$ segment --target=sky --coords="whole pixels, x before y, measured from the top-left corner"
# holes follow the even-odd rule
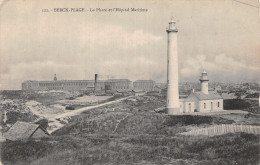
[[[28,80],[52,80],[56,72],[58,80],[75,80],[94,79],[94,73],[98,74],[105,78],[126,78],[134,81],[140,79],[152,79],[158,82],[166,82],[167,72],[167,37],[166,28],[171,18],[174,17],[178,30],[179,82],[199,82],[200,73],[204,70],[208,73],[210,82],[260,82],[260,13],[258,0],[239,0],[244,3],[240,3],[232,0],[140,0],[128,0],[124,1],[114,0],[90,0],[86,1],[80,0],[71,1],[67,0],[47,0],[43,1],[27,0],[1,0],[0,11],[0,89],[21,89],[21,82]],[[90,8],[94,9],[99,8],[105,9],[116,8],[137,8],[147,9],[147,12],[89,12]],[[54,8],[85,8],[86,12],[53,12]],[[42,12],[42,9],[47,9],[51,12]],[[242,4],[246,3],[257,7]]]

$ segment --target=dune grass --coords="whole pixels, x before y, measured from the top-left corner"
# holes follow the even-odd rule
[[[3,163],[7,165],[12,164],[33,164],[37,165],[50,164],[106,164],[132,164],[144,161],[156,164],[164,164],[178,160],[184,160],[179,162],[185,163],[185,160],[192,160],[193,163],[204,164],[210,163],[213,164],[259,164],[259,158],[260,154],[259,149],[259,144],[260,136],[246,133],[237,133],[235,134],[228,134],[209,138],[201,136],[201,137],[174,136],[174,137],[159,135],[118,136],[108,135],[94,135],[81,138],[70,136],[49,137],[40,141],[14,142],[7,142],[3,143],[2,148],[3,149],[2,158]]]

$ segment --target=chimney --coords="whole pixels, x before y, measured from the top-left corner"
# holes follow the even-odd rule
[[[98,78],[98,74],[95,74],[95,79],[94,84],[95,92],[97,89],[97,84]]]
[[[55,73],[54,76],[54,81],[57,81],[57,77]]]
[[[95,74],[95,83],[97,83],[98,79],[98,74]]]

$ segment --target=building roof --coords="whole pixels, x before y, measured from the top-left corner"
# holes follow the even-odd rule
[[[25,83],[31,82],[38,83],[57,83],[72,82],[95,82],[95,80],[55,80],[57,81],[51,80],[38,81],[34,80],[27,80],[22,83]],[[107,80],[98,80],[98,82],[104,82]]]
[[[49,80],[45,81],[41,81],[31,80],[27,80],[21,83],[30,83],[28,82],[33,83],[60,83],[73,82],[71,83],[78,82],[82,83],[87,82],[93,82],[94,84],[95,80],[54,80],[56,81],[52,80],[48,81]],[[97,80],[98,83],[111,82],[131,82],[130,80],[126,79],[110,79],[108,80]],[[144,80],[147,81],[152,82],[152,80]]]
[[[128,82],[132,82],[130,80],[126,79],[110,79],[105,81],[106,82],[116,82],[121,81]]]
[[[203,92],[200,91],[192,93],[200,100],[212,100],[219,99],[223,99],[217,92],[213,91],[209,91],[208,94],[204,94]]]
[[[15,141],[16,140],[27,139],[31,137],[35,132],[37,129],[41,129],[48,135],[50,134],[40,126],[41,125],[29,123],[18,121],[5,133],[4,132],[4,137],[9,140]]]
[[[191,98],[180,98],[179,101],[182,102],[194,102],[195,100]]]
[[[52,80],[48,80],[40,81],[32,80],[28,80],[23,82],[24,83],[32,82],[37,83],[58,83],[73,82],[94,82],[94,80],[54,80],[56,81]],[[98,82],[103,82],[103,80],[98,80]]]
[[[154,81],[152,80],[137,80],[133,82],[153,82],[154,84]]]

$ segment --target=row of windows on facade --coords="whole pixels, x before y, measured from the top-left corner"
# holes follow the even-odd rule
[[[62,85],[67,86],[76,85],[81,86],[94,85],[94,82],[91,82],[87,83],[43,83],[45,84],[40,83],[39,86],[64,86]]]
[[[139,88],[137,87],[145,88],[149,88],[153,87],[153,85],[147,86],[149,85],[134,85],[134,87]]]
[[[91,83],[48,83],[32,84],[27,84],[28,87],[35,86],[46,87],[59,86],[57,87],[62,86],[94,86],[94,83],[90,82]],[[128,89],[130,88],[128,84],[116,84],[115,87],[117,89]],[[98,86],[102,86],[102,84],[97,84]]]
[[[205,102],[204,104],[204,109],[208,108],[207,107],[207,104]],[[217,102],[217,107],[220,107],[220,102]],[[213,105],[213,102],[211,102],[211,105]]]
[[[46,87],[49,89],[58,89],[63,90],[64,88],[62,87]],[[129,89],[129,87],[115,87],[115,89]],[[73,88],[66,88],[67,89],[75,89]],[[103,89],[102,86],[101,89]]]
[[[62,87],[47,87],[48,90],[63,90],[65,88]],[[68,90],[73,90],[77,88],[68,87],[70,88],[66,88]],[[79,89],[78,87],[77,89]]]
[[[116,86],[115,89],[129,89],[129,86],[125,86],[127,87],[123,86],[124,87],[120,86]]]
[[[127,86],[131,84],[127,83],[122,83],[118,82],[114,83],[108,83],[110,82],[104,84],[113,85],[118,85]]]
[[[134,83],[135,86],[140,86],[149,85],[153,86],[155,84],[153,83]]]
[[[217,102],[217,107],[220,107],[220,102]],[[204,108],[205,110],[207,106],[205,102],[204,104]],[[192,103],[187,104],[190,106],[191,104]],[[210,103],[213,105],[213,102]],[[182,105],[181,106],[182,108]]]
[[[35,83],[30,85],[34,86],[38,86],[38,85],[39,84],[39,86],[60,86],[65,85],[65,86],[76,85],[82,86],[84,85],[88,86],[86,85],[94,85],[94,82],[83,83],[77,82],[69,82],[67,83]],[[146,83],[144,84],[134,84],[134,86],[139,87],[148,87],[149,85],[151,86],[155,85],[152,83]],[[126,83],[121,84],[123,83],[113,83],[116,85],[130,85]]]

